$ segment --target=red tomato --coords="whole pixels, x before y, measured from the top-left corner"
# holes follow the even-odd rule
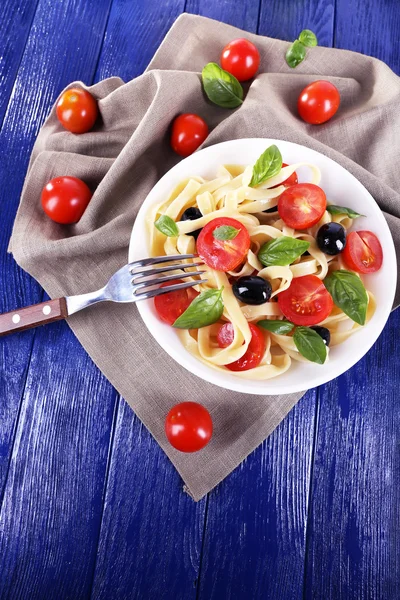
[[[72,224],[78,222],[82,216],[92,196],[92,193],[86,184],[81,180],[75,177],[64,176],[62,177],[57,177],[49,181],[42,191],[41,197],[41,201],[44,212],[54,221],[60,224]]]
[[[79,88],[72,88],[65,91],[61,96],[57,104],[56,113],[59,120],[65,129],[78,134],[87,132],[93,127],[98,115],[98,109],[97,102],[93,96],[86,90]]]
[[[235,219],[224,217],[219,217],[209,222],[201,231],[198,237],[196,245],[198,254],[208,266],[216,270],[223,271],[227,271],[235,269],[245,258],[250,247],[250,236],[245,226]],[[230,226],[240,231],[233,239],[227,240],[220,240],[215,238],[213,234],[215,230],[222,226]]]
[[[173,447],[182,452],[195,452],[205,447],[211,439],[213,430],[213,425],[211,417],[206,408],[199,404],[194,402],[184,402],[174,406],[169,412],[166,418],[165,425],[165,432],[168,440]]]
[[[163,294],[154,298],[154,305],[160,319],[171,326],[177,319],[188,307],[191,303],[199,294],[192,288],[188,288],[181,290],[177,290]],[[159,287],[165,287],[177,284],[184,283],[183,280],[178,280],[164,283]]]
[[[307,183],[300,183],[287,188],[280,196],[278,202],[278,212],[285,224],[294,229],[301,230],[305,229],[314,225],[320,220],[326,210],[327,202],[325,193],[319,186]]]
[[[333,307],[333,300],[323,283],[316,275],[306,275],[293,279],[288,289],[278,294],[278,301],[279,307],[286,318],[296,325],[305,326],[310,326],[318,324],[328,317]]]
[[[244,355],[235,362],[225,365],[230,371],[245,371],[257,367],[260,363],[265,353],[266,345],[264,334],[259,328],[251,323],[249,323],[250,330],[252,335],[249,345]],[[232,323],[228,322],[221,326],[217,335],[217,340],[219,347],[224,348],[230,345],[234,338],[234,331]]]
[[[381,268],[383,260],[383,253],[381,245],[376,235],[370,231],[356,231],[348,234],[345,248],[343,252],[343,257],[349,268],[359,273],[366,274],[376,272]]]
[[[340,95],[338,90],[331,82],[320,80],[312,83],[305,87],[299,95],[297,107],[300,117],[306,122],[312,124],[322,124],[332,118],[339,108],[340,100]]]
[[[278,184],[269,189],[273,189],[283,185],[283,186],[288,187],[289,187],[298,183],[298,178],[296,172],[295,172],[280,184]],[[282,168],[289,166],[285,163],[282,163]]]
[[[220,60],[222,68],[236,77],[240,81],[245,81],[254,77],[258,69],[260,61],[260,56],[259,52],[254,44],[244,38],[240,38],[232,41],[223,48]]]
[[[205,140],[207,138],[209,131],[207,124],[201,117],[195,114],[185,113],[175,118],[172,125],[171,146],[174,151],[181,156],[186,157],[193,153]]]

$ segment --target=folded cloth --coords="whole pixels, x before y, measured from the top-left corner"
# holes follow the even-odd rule
[[[399,253],[400,243],[400,199],[396,161],[400,144],[400,80],[383,62],[349,51],[318,47],[310,49],[305,60],[293,71],[285,62],[286,42],[246,33],[236,28],[201,17],[183,14],[173,26],[144,74],[126,84],[120,78],[111,78],[88,88],[99,101],[101,120],[92,132],[74,136],[59,125],[54,108],[40,132],[34,147],[10,245],[17,264],[37,279],[51,297],[84,293],[102,287],[114,271],[127,262],[130,234],[138,209],[157,180],[179,160],[169,147],[169,126],[175,115],[184,112],[198,113],[209,123],[211,132],[204,145],[245,137],[266,137],[287,140],[308,146],[334,159],[358,178],[376,199],[386,216]],[[303,394],[251,396],[220,389],[199,379],[176,364],[153,340],[139,316],[135,305],[105,304],[92,307],[69,318],[68,323],[95,363],[123,396],[173,462],[194,499],[198,500],[215,486],[270,434]],[[261,50],[261,72],[250,85],[242,106],[234,110],[219,108],[208,101],[202,91],[200,71],[207,62],[219,60],[221,49],[230,40],[245,36]],[[164,418],[173,404],[188,400],[200,402],[208,408],[214,421],[214,435],[210,444],[199,453],[186,455],[174,450],[164,436]],[[62,175],[81,177],[95,192],[81,220],[74,226],[58,226],[45,216],[40,205],[40,191],[50,179]],[[323,126],[310,126],[299,119],[296,112],[297,98],[304,85],[321,78],[331,81],[340,89],[342,107],[334,119]]]

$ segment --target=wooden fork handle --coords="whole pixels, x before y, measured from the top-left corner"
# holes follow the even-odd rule
[[[39,304],[33,305],[6,313],[0,315],[0,336],[15,332],[21,331],[60,320],[65,319],[68,315],[67,307],[65,298],[59,298],[54,300],[50,300]]]

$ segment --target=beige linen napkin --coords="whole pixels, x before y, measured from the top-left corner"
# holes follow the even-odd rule
[[[88,292],[103,286],[114,271],[127,262],[129,237],[138,209],[157,180],[179,160],[169,147],[169,125],[178,112],[197,112],[206,119],[212,131],[205,145],[242,137],[268,137],[287,140],[308,146],[334,159],[355,175],[378,201],[390,225],[398,250],[400,246],[400,201],[397,160],[400,147],[400,80],[386,65],[375,59],[347,51],[318,47],[309,50],[305,61],[293,71],[285,63],[286,42],[257,36],[205,18],[184,14],[176,22],[162,44],[145,74],[125,84],[119,78],[111,78],[89,88],[99,102],[102,121],[93,132],[78,136],[65,131],[58,122],[53,109],[35,144],[12,237],[12,251],[17,262],[41,283],[51,297]],[[101,370],[132,407],[176,466],[194,499],[198,500],[218,483],[270,434],[302,395],[298,393],[279,397],[242,395],[207,384],[177,365],[154,341],[141,321],[135,305],[102,304],[74,315],[68,321],[79,340]],[[221,49],[228,41],[243,35],[257,45],[261,54],[260,74],[250,85],[243,105],[236,110],[222,109],[208,102],[202,92],[200,71],[208,61],[218,61]],[[214,436],[209,446],[197,454],[183,455],[169,446],[163,430],[165,416],[171,406],[185,400],[193,400],[208,406],[214,422]],[[40,193],[47,181],[58,175],[71,175],[84,179],[96,192],[78,225],[67,227],[57,226],[45,216],[40,205]],[[319,78],[329,79],[339,88],[342,100],[340,111],[332,121],[320,127],[305,124],[296,115],[296,99],[305,85]]]

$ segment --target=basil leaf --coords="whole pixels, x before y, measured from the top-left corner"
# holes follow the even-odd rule
[[[326,209],[330,214],[337,215],[344,214],[348,216],[353,219],[356,218],[361,217],[366,215],[364,215],[360,214],[350,208],[345,207],[336,205],[327,205]]]
[[[338,270],[331,273],[323,282],[331,295],[336,306],[340,308],[345,314],[358,324],[365,325],[368,300],[368,296],[366,291],[360,278],[352,272],[345,270]]]
[[[295,261],[301,255],[308,250],[310,243],[306,241],[284,236],[282,236],[266,243],[261,247],[258,254],[258,258],[264,266],[284,266],[289,265]]]
[[[226,108],[234,108],[243,103],[243,88],[237,79],[228,72],[224,70],[217,64],[210,62],[202,69],[202,76],[203,86],[206,94],[211,101],[219,106]]]
[[[179,230],[176,224],[173,219],[166,215],[161,215],[154,223],[155,227],[162,233],[168,237],[175,237],[179,236]]]
[[[222,294],[223,288],[219,289],[214,289],[206,290],[196,297],[180,317],[173,323],[173,327],[184,329],[195,329],[210,325],[218,321],[222,314],[224,309]]]
[[[315,331],[308,327],[296,327],[293,337],[293,340],[300,354],[310,361],[319,364],[324,364],[327,356],[327,348],[322,338]]]
[[[266,330],[278,335],[285,335],[291,332],[294,328],[294,324],[288,321],[284,320],[270,320],[266,319],[266,320],[257,321],[257,325],[261,327]]]
[[[279,173],[282,167],[282,157],[277,145],[270,145],[257,160],[253,168],[252,177],[248,187],[254,187],[260,184]]]
[[[237,228],[230,226],[222,225],[224,226],[217,227],[213,232],[213,236],[215,239],[222,240],[232,240],[238,235],[239,231]]]
[[[317,46],[318,42],[316,35],[310,30],[308,29],[304,29],[300,34],[298,40],[306,46],[309,47],[313,47]]]
[[[286,61],[290,68],[294,68],[303,61],[306,55],[306,48],[304,44],[299,40],[295,40],[288,49],[286,53]]]

